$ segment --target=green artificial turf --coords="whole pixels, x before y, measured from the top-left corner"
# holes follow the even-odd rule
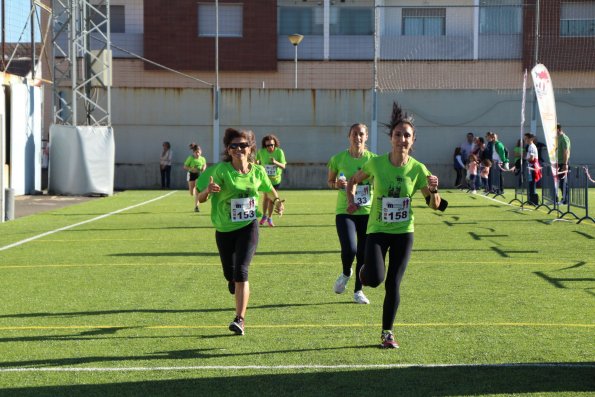
[[[252,395],[256,396],[519,395],[587,396],[595,393],[595,270],[595,223],[557,220],[544,209],[531,211],[507,204],[511,197],[495,200],[448,189],[441,194],[451,202],[445,213],[431,211],[418,196],[414,201],[416,224],[414,251],[403,281],[395,331],[402,348],[390,351],[378,349],[384,287],[363,289],[372,303],[360,306],[352,302],[353,280],[344,295],[336,295],[331,287],[341,270],[338,240],[334,224],[335,191],[283,191],[287,214],[275,220],[276,228],[261,227],[259,248],[250,268],[251,297],[246,320],[246,336],[233,336],[226,327],[234,316],[234,301],[223,278],[210,219],[210,202],[202,205],[200,214],[192,211],[192,198],[184,191],[126,191],[112,196],[0,224],[0,395],[13,396],[181,396]],[[65,229],[1,250],[6,246],[59,229]]]

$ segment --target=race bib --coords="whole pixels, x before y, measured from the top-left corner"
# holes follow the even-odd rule
[[[276,165],[265,165],[266,174],[269,176],[275,176],[276,174],[276,169],[277,169]]]
[[[357,185],[356,190],[354,197],[354,203],[361,207],[364,206],[370,206],[371,204],[371,186],[369,185]]]
[[[391,223],[408,221],[410,218],[410,205],[411,201],[410,198],[396,198],[386,197],[382,199],[382,218],[383,222]]]
[[[256,219],[256,200],[253,198],[242,198],[238,199],[231,199],[231,218],[232,222],[239,222],[251,220]]]

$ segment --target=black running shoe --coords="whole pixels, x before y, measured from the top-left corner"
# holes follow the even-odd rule
[[[241,317],[237,316],[236,316],[229,326],[229,330],[233,332],[237,335],[244,335],[244,321]]]

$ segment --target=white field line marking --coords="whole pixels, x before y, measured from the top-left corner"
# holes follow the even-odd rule
[[[477,194],[479,195],[474,195],[478,197],[482,197],[484,198],[498,203],[501,204],[513,207],[515,207],[514,205],[501,201],[495,199],[488,196],[481,195]]]
[[[255,365],[233,366],[169,366],[147,367],[46,367],[34,368],[26,367],[0,368],[0,373],[15,372],[107,372],[158,371],[174,371],[231,370],[262,370],[266,371],[287,370],[336,370],[369,369],[420,368],[595,368],[595,363],[512,363],[490,364],[413,364],[363,364],[323,365],[319,364],[303,365],[285,365],[271,366]]]
[[[107,329],[121,328],[147,329],[166,330],[179,329],[183,330],[192,329],[221,329],[224,325],[151,325],[145,326],[123,325],[71,325],[63,326],[57,325],[41,326],[32,325],[28,326],[0,326],[0,331],[53,330]],[[426,327],[431,327],[435,328],[440,327],[534,327],[551,328],[555,327],[566,328],[595,328],[595,324],[559,323],[398,323],[394,326],[401,328]],[[260,329],[277,329],[290,328],[294,329],[301,328],[363,328],[380,326],[382,324],[369,323],[367,324],[357,323],[355,324],[264,324],[259,325],[251,324],[249,328]]]
[[[60,228],[37,235],[5,246],[4,247],[0,247],[0,251],[2,251],[22,245],[40,238],[76,227],[92,222],[129,210],[161,199],[175,193],[175,190],[162,196],[137,204],[115,211],[106,214],[84,221],[71,225]]]

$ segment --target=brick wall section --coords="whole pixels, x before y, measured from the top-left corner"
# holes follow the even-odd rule
[[[215,38],[206,38],[198,37],[198,0],[144,0],[144,53],[147,58],[174,69],[181,70],[212,71],[215,67]],[[219,38],[219,70],[224,71],[277,71],[277,14],[276,1],[272,0],[220,0],[218,4],[227,3],[243,3],[243,38]],[[145,62],[145,69],[149,70],[157,68]],[[214,0],[200,0],[201,3],[214,3]]]
[[[551,71],[595,71],[595,37],[560,37],[561,0],[550,0],[548,1],[540,1],[540,36],[537,61],[543,64]],[[535,22],[536,14],[535,10],[536,0],[526,0],[526,5],[524,13],[523,68],[530,70],[534,65],[535,37]]]

